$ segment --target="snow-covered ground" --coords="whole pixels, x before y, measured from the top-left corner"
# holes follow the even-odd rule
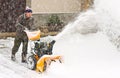
[[[45,78],[67,78],[65,77],[74,78],[74,77],[78,78],[82,77],[83,78],[107,78],[119,78],[120,76],[120,54],[117,50],[115,46],[109,41],[108,37],[103,34],[102,32],[99,32],[97,33],[85,35],[81,35],[77,33],[71,36],[72,35],[67,36],[67,38],[64,37],[64,39],[57,40],[56,44],[55,44],[53,52],[55,53],[53,54],[58,54],[63,55],[64,61],[65,62],[61,64],[57,62],[53,62],[46,72],[42,73],[42,74],[32,70],[28,69],[26,64],[22,64],[20,58],[21,60],[21,51],[20,49],[19,51],[16,56],[17,56],[17,60],[18,61],[14,62],[10,60],[11,49],[13,45],[13,40],[15,39],[11,38],[5,39],[6,40],[1,39],[0,42],[2,45],[0,51],[0,78],[29,78],[40,78],[38,77]],[[21,47],[19,48],[21,49]]]

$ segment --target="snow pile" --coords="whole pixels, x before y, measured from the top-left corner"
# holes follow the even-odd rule
[[[58,40],[56,44],[55,43],[55,48],[54,52],[60,52],[56,54],[63,54],[65,62],[66,70],[67,68],[68,72],[67,74],[71,77],[70,78],[76,77],[77,78],[83,77],[81,78],[107,78],[105,77],[112,78],[119,78],[120,76],[118,73],[120,72],[120,61],[119,63],[120,57],[120,53],[117,52],[116,47],[114,47],[108,39],[109,38],[102,33],[100,32],[98,33],[86,35],[75,34],[73,34],[71,39],[71,34],[68,38],[62,40]]]

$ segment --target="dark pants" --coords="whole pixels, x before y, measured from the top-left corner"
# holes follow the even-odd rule
[[[19,48],[21,43],[23,44],[22,49],[22,54],[26,55],[27,53],[28,42],[28,38],[26,34],[22,35],[24,36],[17,36],[17,34],[14,41],[14,45],[12,49],[12,54],[15,55]],[[22,34],[22,33],[21,32],[21,34]]]

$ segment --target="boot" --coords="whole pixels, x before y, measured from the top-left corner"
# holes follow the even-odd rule
[[[11,56],[11,60],[14,61],[16,61],[15,54],[12,54]]]
[[[22,52],[22,61],[20,62],[25,63],[27,62],[26,59],[26,54],[23,54]]]

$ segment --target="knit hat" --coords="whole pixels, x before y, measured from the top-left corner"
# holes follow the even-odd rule
[[[25,10],[25,13],[32,13],[32,11],[30,7],[29,9],[28,5]]]

